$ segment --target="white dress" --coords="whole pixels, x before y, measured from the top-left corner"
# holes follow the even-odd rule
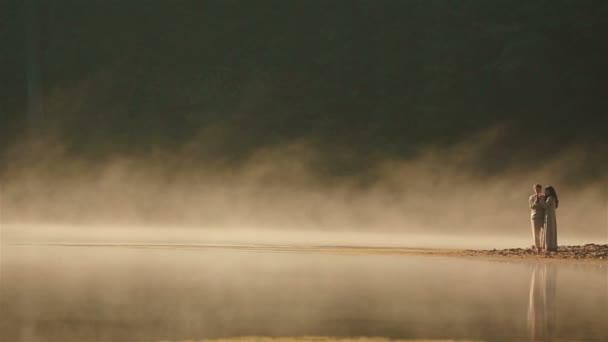
[[[545,206],[545,225],[544,234],[542,242],[542,248],[551,251],[557,251],[558,246],[557,241],[557,233],[556,212],[556,208],[555,197],[549,196],[546,201]]]

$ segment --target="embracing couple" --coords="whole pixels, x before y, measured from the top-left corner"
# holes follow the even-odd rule
[[[557,235],[556,212],[559,201],[555,189],[551,186],[546,187],[543,194],[543,188],[541,184],[535,184],[534,189],[535,193],[529,198],[529,202],[531,210],[531,219],[534,244],[531,248],[537,251],[557,251]]]

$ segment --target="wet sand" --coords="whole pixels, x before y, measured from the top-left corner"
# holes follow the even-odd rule
[[[248,245],[214,244],[166,244],[132,243],[91,243],[67,242],[63,243],[23,242],[10,245],[38,246],[85,247],[114,248],[159,249],[189,250],[193,251],[200,250],[219,249],[266,252],[317,253],[344,254],[426,256],[472,258],[499,260],[519,259],[535,261],[546,261],[608,263],[608,245],[590,244],[575,246],[560,246],[557,252],[538,252],[531,249],[518,248],[486,250],[478,249],[450,249],[387,247],[345,246],[303,246],[281,245]]]

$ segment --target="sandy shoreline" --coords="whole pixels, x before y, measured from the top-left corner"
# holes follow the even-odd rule
[[[210,342],[456,342],[479,341],[477,340],[466,340],[444,339],[394,339],[383,337],[339,337],[317,336],[287,337],[274,337],[252,336],[244,336],[242,337],[225,338],[215,339],[187,340],[193,342],[201,341]],[[173,342],[168,340],[161,340],[161,342]]]
[[[576,262],[587,262],[608,263],[608,245],[589,244],[578,246],[560,246],[558,252],[538,253],[529,249],[518,248],[485,250],[475,249],[417,248],[395,247],[353,246],[301,246],[279,245],[240,245],[218,244],[160,244],[138,243],[91,243],[69,242],[13,242],[6,245],[19,246],[32,246],[80,247],[156,249],[188,250],[193,251],[200,250],[221,249],[247,251],[273,252],[347,254],[360,255],[395,255],[449,257],[501,260],[524,260]]]

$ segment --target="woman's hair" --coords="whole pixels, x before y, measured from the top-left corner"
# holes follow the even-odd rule
[[[557,194],[555,190],[552,186],[547,186],[549,187],[545,188],[545,192],[548,194],[546,199],[547,201],[549,197],[554,197],[555,199],[556,209],[558,206],[559,202]]]

